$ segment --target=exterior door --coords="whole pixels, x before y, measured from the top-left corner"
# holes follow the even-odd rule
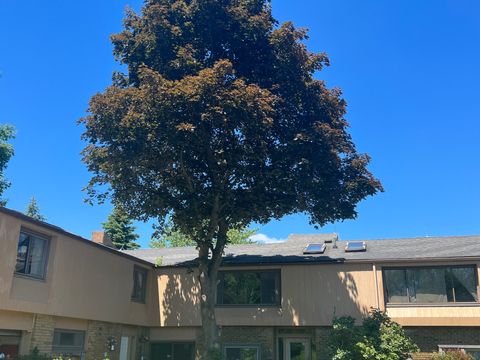
[[[286,338],[285,341],[285,349],[284,351],[286,360],[311,360],[311,353],[310,338]]]
[[[123,336],[121,337],[120,350],[120,354],[119,359],[122,360],[129,360],[129,337],[125,336]]]

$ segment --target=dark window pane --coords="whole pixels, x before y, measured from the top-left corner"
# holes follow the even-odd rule
[[[164,342],[160,343],[151,343],[151,356],[152,360],[194,360],[195,354],[195,344],[188,342]]]
[[[293,360],[304,360],[306,359],[305,354],[305,344],[302,342],[290,342],[290,359]]]
[[[30,241],[31,247],[29,253],[29,274],[36,277],[44,277],[44,271],[45,261],[47,246],[47,240],[42,238],[32,237],[31,242]]]
[[[422,269],[407,270],[413,272],[414,280],[414,301],[418,303],[442,303],[447,302],[447,293],[445,273],[445,268],[420,268]]]
[[[23,233],[20,233],[20,237],[18,246],[17,255],[17,259],[15,271],[19,273],[25,274],[29,244],[29,239],[30,239],[28,235]]]
[[[226,350],[226,360],[257,360],[258,358],[258,349],[254,347],[250,348],[246,347],[241,347],[237,348],[233,347],[228,347]]]
[[[84,346],[85,332],[81,331],[55,330],[53,340],[53,346],[52,350],[54,354],[59,355],[72,355],[79,356],[84,350]]]
[[[408,303],[409,301],[407,288],[406,275],[406,271],[403,269],[390,269],[384,271],[385,282],[386,288],[387,298],[387,302],[392,303]]]
[[[226,351],[226,360],[241,360],[241,355],[240,348],[227,348]]]
[[[147,274],[147,270],[139,267],[134,267],[133,278],[132,300],[144,303],[146,298],[146,292]]]
[[[65,346],[69,346],[74,345],[74,334],[72,333],[61,333],[60,336],[59,344]]]
[[[195,355],[195,347],[193,343],[176,343],[174,344],[173,345],[173,360],[193,360]]]
[[[466,267],[464,268],[453,268],[450,270],[451,282],[456,302],[476,302],[478,299],[477,293],[476,284],[475,268],[471,267]]]
[[[171,343],[155,343],[151,345],[151,354],[152,360],[173,360],[173,347]]]
[[[265,272],[261,274],[262,291],[262,295],[261,299],[262,304],[277,304],[279,295],[279,280],[277,272]]]
[[[17,259],[15,268],[15,272],[38,278],[44,278],[45,274],[48,246],[48,240],[44,238],[27,233],[20,232],[19,242],[17,250]]]
[[[262,305],[260,304],[272,305],[277,304],[280,297],[280,279],[278,271],[264,271],[260,272],[250,271],[226,271],[219,274],[219,283],[217,291],[217,303],[227,305]]]
[[[477,289],[476,266],[456,267],[444,266],[446,267],[415,268],[395,269],[384,269],[385,289],[388,303],[435,303],[458,302],[478,302]]]

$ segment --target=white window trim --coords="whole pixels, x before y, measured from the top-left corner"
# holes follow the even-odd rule
[[[480,352],[480,345],[471,345],[458,344],[454,345],[438,345],[439,351],[440,353],[444,353],[445,352],[444,349],[457,349],[463,352],[464,353],[466,353],[465,350],[479,350]]]

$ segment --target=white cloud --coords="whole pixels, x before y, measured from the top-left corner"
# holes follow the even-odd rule
[[[265,244],[272,243],[276,243],[286,241],[286,239],[280,239],[272,237],[269,237],[268,235],[260,233],[259,233],[250,237],[250,239],[256,242]]]

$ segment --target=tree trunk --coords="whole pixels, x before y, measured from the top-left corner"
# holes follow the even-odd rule
[[[199,278],[201,290],[201,300],[200,298],[203,338],[202,360],[207,360],[211,359],[213,354],[220,351],[219,336],[219,330],[216,322],[215,311],[215,299],[218,269],[214,269],[208,266],[208,263],[204,263],[199,265]]]
[[[216,322],[215,312],[218,272],[221,264],[224,248],[227,242],[227,238],[228,226],[226,222],[218,219],[218,197],[217,197],[212,217],[211,226],[211,232],[209,237],[209,241],[199,244],[199,273],[198,277],[200,285],[201,300],[200,298],[203,338],[202,360],[216,360],[217,354],[221,354],[219,339],[219,329]],[[213,241],[215,232],[216,232],[215,242]]]

